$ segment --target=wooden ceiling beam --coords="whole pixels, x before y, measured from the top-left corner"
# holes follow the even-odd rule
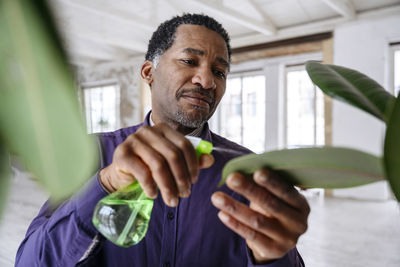
[[[95,32],[91,32],[89,31],[86,33],[81,30],[79,32],[75,31],[76,32],[68,32],[72,35],[79,39],[92,41],[99,44],[106,44],[116,48],[120,48],[122,49],[129,50],[137,52],[144,53],[147,51],[147,44],[143,42],[138,41],[133,38],[128,39],[126,38],[120,38],[117,36],[105,36],[99,33]]]
[[[60,29],[65,38],[66,38],[72,43],[75,39],[80,40],[84,40],[98,44],[109,45],[113,47],[128,50],[144,53],[147,51],[147,43],[145,42],[138,41],[133,34],[127,34],[123,36],[114,32],[106,31],[108,30],[104,29],[100,31],[91,24],[86,24],[82,22],[77,19],[73,20],[69,20],[64,18],[58,18],[57,22],[61,25]]]
[[[268,15],[266,13],[259,3],[254,0],[247,0],[250,5],[254,8],[254,10],[262,16],[265,23],[272,26],[275,30],[275,33],[277,28],[276,26],[272,21]]]
[[[297,25],[279,29],[276,35],[272,36],[266,36],[259,33],[250,34],[242,37],[232,37],[231,44],[232,48],[236,48],[250,45],[263,43],[275,41],[307,35],[320,33],[325,32],[333,31],[339,25],[344,23],[349,20],[343,17],[339,17],[337,18],[327,19],[319,21]],[[357,20],[364,20],[396,15],[400,13],[400,4],[391,6],[378,9],[359,12],[357,15]]]
[[[356,16],[356,11],[351,1],[349,0],[321,0],[324,2],[333,9],[344,17],[350,19],[354,19]]]
[[[268,36],[274,35],[276,31],[275,25],[266,22],[262,22],[258,21],[251,17],[245,15],[241,13],[226,6],[210,1],[193,0],[189,0],[185,2],[195,5],[200,8],[203,12],[207,13],[209,12],[217,15],[224,18],[235,22],[238,24],[250,29]],[[177,3],[181,1],[175,0],[168,0]]]
[[[152,32],[156,29],[157,25],[152,21],[143,20],[136,16],[127,13],[117,9],[111,7],[109,8],[99,8],[101,5],[96,1],[88,0],[83,2],[80,0],[58,0],[58,2],[68,5],[73,8],[79,9],[88,13],[92,14],[112,20],[121,22],[129,26],[134,27],[139,27],[145,31]]]

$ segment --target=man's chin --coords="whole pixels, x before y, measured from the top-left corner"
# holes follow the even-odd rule
[[[198,128],[202,126],[208,119],[208,113],[204,112],[199,112],[199,110],[192,112],[178,112],[176,118],[177,120],[182,126],[190,128]]]

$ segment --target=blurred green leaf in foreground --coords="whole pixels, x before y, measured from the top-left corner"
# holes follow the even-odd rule
[[[53,23],[50,12],[45,1],[15,0],[5,0],[0,2],[0,142],[0,146],[18,156],[28,170],[34,174],[51,194],[55,200],[66,198],[79,188],[91,175],[94,170],[97,159],[94,142],[86,133],[83,120],[80,112],[72,75],[69,68]],[[7,174],[1,173],[0,180],[7,179]],[[0,164],[5,165],[2,157]]]

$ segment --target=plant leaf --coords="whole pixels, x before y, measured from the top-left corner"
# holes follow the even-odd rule
[[[49,12],[44,1],[16,0],[12,1],[0,1],[0,31],[1,35],[0,50],[0,132],[10,152],[17,154],[32,173],[39,178],[55,199],[61,199],[67,197],[80,187],[86,179],[90,177],[94,169],[97,159],[94,142],[86,133],[82,117],[80,112],[75,88],[72,76],[67,64]]]
[[[384,162],[386,175],[393,192],[398,201],[400,201],[400,100],[399,96],[397,99],[387,126],[384,144]]]
[[[322,64],[315,61],[308,61],[306,64],[306,69],[311,79],[323,92],[332,97],[350,104],[361,109],[382,120],[387,122],[390,115],[391,110],[394,103],[395,97],[389,93],[380,85],[375,81],[367,76],[355,70],[335,65]]]
[[[5,149],[4,145],[0,142],[0,218],[1,216],[7,200],[7,195],[10,172],[10,163],[9,156]]]
[[[294,185],[312,188],[328,188],[326,189],[352,187],[366,184],[378,181],[384,179],[381,159],[375,156],[353,149],[333,147],[312,147],[308,148],[287,149],[268,152],[261,154],[251,154],[232,159],[225,166],[222,173],[222,179],[218,185],[224,184],[228,175],[234,172],[240,172],[249,176],[259,169],[264,168],[272,169],[280,175],[285,180]]]

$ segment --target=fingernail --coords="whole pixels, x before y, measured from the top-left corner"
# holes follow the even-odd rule
[[[224,204],[224,200],[221,196],[217,195],[213,195],[212,198],[212,202],[217,206],[223,206]]]
[[[174,198],[170,199],[170,204],[171,206],[176,207],[178,204],[178,199],[177,198]]]
[[[232,176],[229,176],[228,181],[229,184],[234,187],[239,187],[242,183],[241,179],[238,177],[234,175],[230,175]]]
[[[152,199],[158,198],[157,197],[157,191],[150,191],[149,195],[147,196]]]
[[[188,189],[186,190],[185,190],[183,194],[185,198],[186,197],[189,197],[191,193],[191,191],[192,190]]]
[[[229,216],[223,212],[219,212],[218,215],[219,219],[224,222],[230,221],[229,220]]]
[[[259,182],[263,183],[267,183],[268,179],[268,173],[267,171],[263,171],[259,170],[254,173],[254,178],[258,180]]]

